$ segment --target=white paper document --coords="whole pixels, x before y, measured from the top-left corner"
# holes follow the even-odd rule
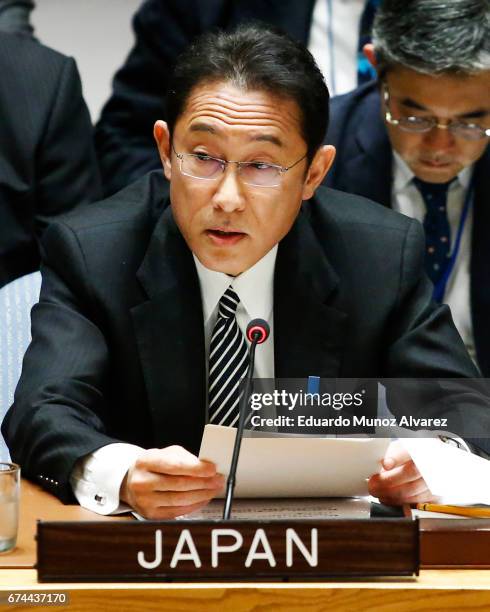
[[[401,441],[411,456],[432,494],[441,498],[438,503],[459,505],[490,504],[490,461],[445,443],[436,438],[405,438]]]
[[[348,438],[294,437],[281,437],[277,435],[273,437],[259,437],[243,438],[236,479],[235,498],[322,497],[354,497],[367,495],[367,481],[371,475],[379,471],[381,462],[390,440],[382,438]],[[218,473],[228,476],[237,429],[208,424],[204,431],[199,458],[216,463]]]
[[[312,499],[287,500],[283,499],[265,499],[235,500],[232,507],[231,518],[235,520],[252,520],[309,519],[369,519],[371,503],[367,498],[337,498],[324,500]],[[214,520],[222,518],[224,501],[214,499],[207,506],[197,511],[179,518],[179,520]]]

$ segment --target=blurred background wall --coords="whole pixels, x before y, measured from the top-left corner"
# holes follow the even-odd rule
[[[36,0],[36,7],[30,16],[37,37],[42,43],[76,59],[81,76],[85,99],[88,105],[93,121],[97,120],[102,106],[109,96],[112,76],[117,68],[121,66],[133,42],[133,36],[131,28],[131,17],[143,0]]]

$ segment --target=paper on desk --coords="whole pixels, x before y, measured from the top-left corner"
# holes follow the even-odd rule
[[[445,443],[436,438],[405,438],[401,440],[420,472],[432,494],[441,498],[437,503],[461,505],[482,504],[490,504],[490,461]]]
[[[370,517],[370,502],[367,498],[355,499],[335,498],[337,499],[299,499],[294,501],[281,499],[265,499],[235,500],[232,509],[231,518],[235,520],[258,520],[265,519],[269,520],[288,519],[366,519]],[[222,518],[223,510],[223,501],[214,499],[207,506],[197,511],[179,518],[181,520],[213,520]]]
[[[235,493],[236,497],[260,498],[293,497],[346,497],[367,495],[367,479],[379,470],[381,461],[389,443],[388,439],[359,438],[275,437],[243,438],[238,466]],[[218,472],[228,476],[236,429],[208,424],[204,431],[199,458],[216,463]]]
[[[318,519],[369,519],[371,511],[371,502],[368,497],[358,498],[298,499],[293,501],[289,499],[235,499],[232,507],[231,518],[235,520],[263,520]],[[224,500],[213,499],[207,506],[189,514],[177,517],[177,520],[222,520]],[[135,518],[142,521],[147,520],[133,511]]]

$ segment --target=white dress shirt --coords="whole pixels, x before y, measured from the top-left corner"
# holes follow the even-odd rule
[[[325,78],[331,96],[343,94],[357,87],[357,57],[360,21],[365,4],[365,0],[316,0],[313,11],[308,43],[308,47]]]
[[[273,305],[273,279],[278,246],[276,245],[260,260],[254,266],[238,276],[234,277],[205,268],[194,255],[194,259],[200,284],[204,323],[206,356],[205,361],[207,374],[209,349],[213,329],[217,318],[220,298],[231,284],[240,299],[236,312],[237,322],[244,335],[249,321],[255,318],[265,319],[270,324],[270,337],[264,344],[258,345],[256,351],[254,376],[258,378],[274,378]],[[103,447],[78,460],[69,480],[74,494],[81,506],[102,514],[112,514],[130,511],[130,507],[120,502],[119,495],[120,487],[126,473],[145,449],[135,445],[124,443],[115,443]]]
[[[455,325],[459,332],[472,359],[476,362],[476,356],[471,315],[470,296],[470,274],[471,240],[473,220],[473,211],[471,206],[465,223],[455,264],[447,283],[444,300],[450,307]],[[393,165],[393,173],[392,204],[394,209],[423,223],[426,211],[424,200],[418,189],[412,182],[414,175],[408,166],[398,154],[394,152]],[[448,218],[451,234],[451,253],[452,251],[460,222],[465,200],[471,181],[473,167],[467,167],[458,174],[457,179],[449,186],[447,205]]]

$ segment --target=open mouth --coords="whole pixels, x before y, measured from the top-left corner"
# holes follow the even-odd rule
[[[229,231],[218,229],[210,229],[205,232],[215,244],[222,245],[231,245],[236,243],[246,236],[246,234],[242,232],[236,231]]]
[[[435,168],[443,168],[449,166],[451,162],[450,162],[446,160],[439,160],[421,159],[422,163],[427,166]]]

